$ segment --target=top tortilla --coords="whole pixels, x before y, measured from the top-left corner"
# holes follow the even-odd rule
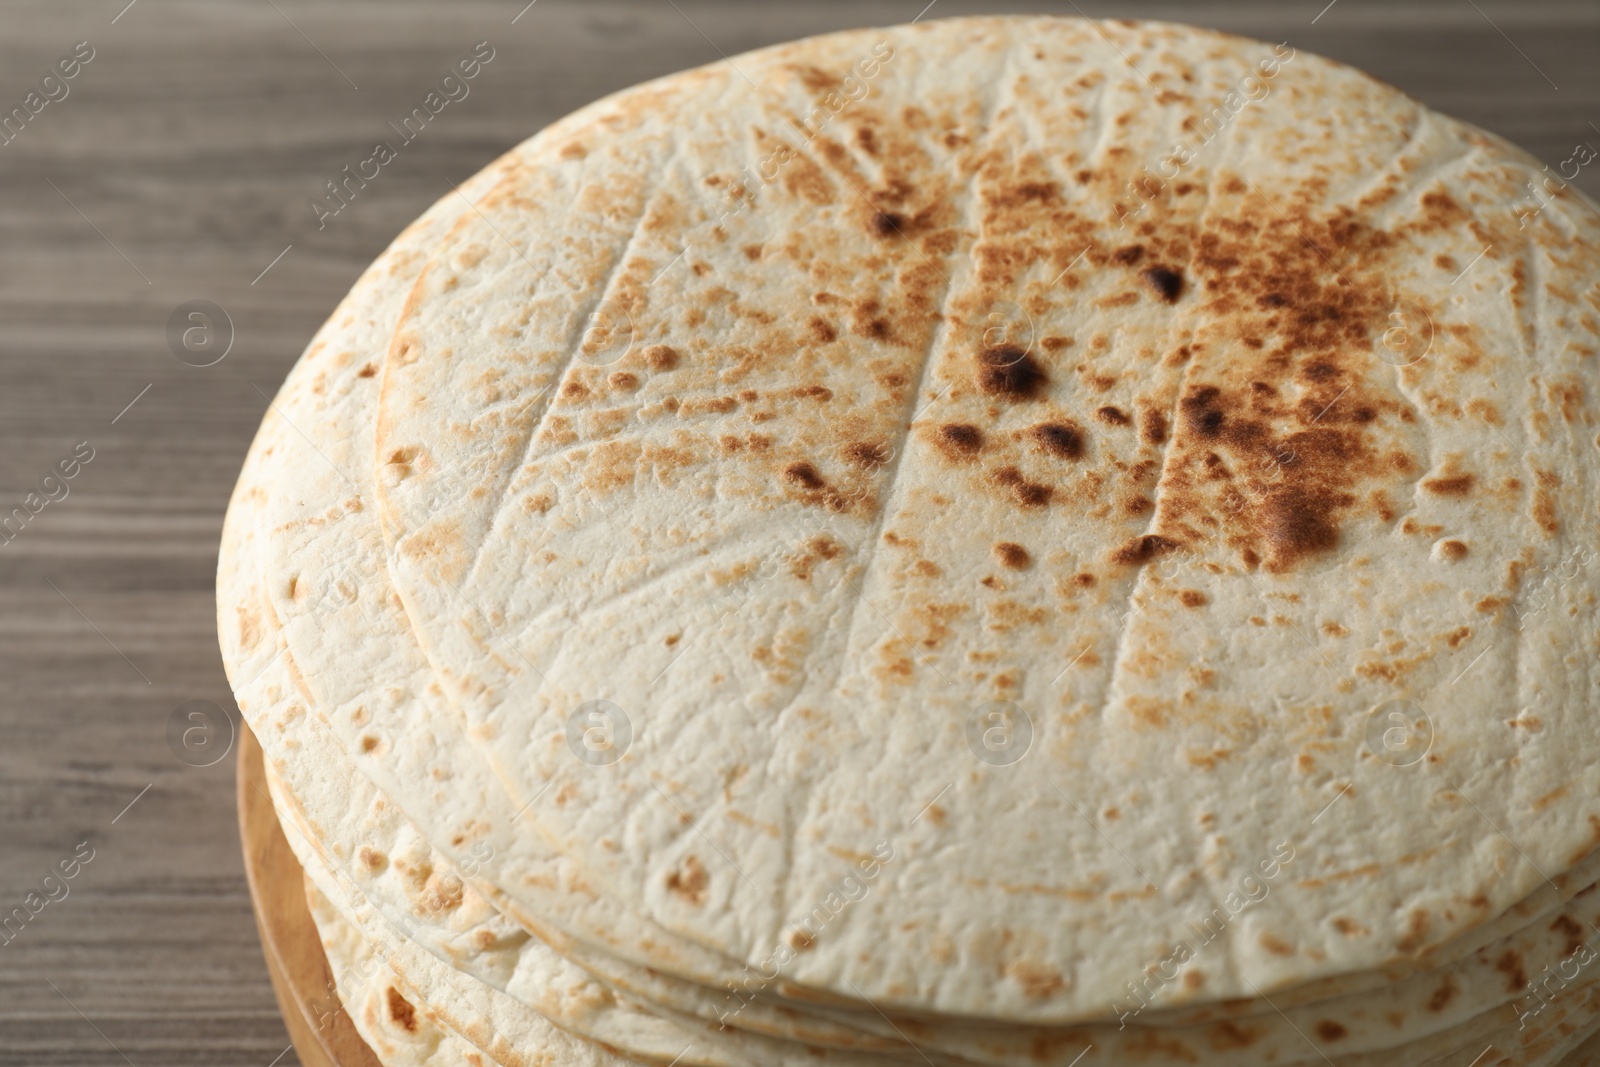
[[[1495,917],[1588,854],[1600,825],[1600,731],[1591,717],[1595,537],[1582,505],[1595,477],[1589,359],[1595,354],[1600,217],[1569,190],[1518,219],[1537,166],[1523,154],[1339,64],[1180,26],[982,18],[842,34],[743,57],[645,89],[461,222],[414,291],[387,362],[378,434],[379,489],[395,581],[434,668],[499,774],[549,839],[625,907],[709,948],[841,997],[919,1011],[1048,1022],[1104,1017],[1118,989],[1189,945],[1181,995],[1196,1002],[1243,998],[1416,957]],[[631,746],[608,766],[575,759],[567,725],[599,699],[627,716]],[[856,863],[893,848],[865,896],[816,923]]]

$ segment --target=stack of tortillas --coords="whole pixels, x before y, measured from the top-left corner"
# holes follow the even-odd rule
[[[431,208],[364,275],[288,377],[251,450],[228,516],[219,571],[220,635],[240,707],[259,738],[345,1007],[385,1064],[1095,1067],[1593,1064],[1580,1046],[1600,1024],[1600,742],[1595,501],[1600,498],[1600,210],[1520,151],[1346,67],[1291,49],[1173,25],[1007,17],[835,34],[741,56],[614,95],[543,131]]]

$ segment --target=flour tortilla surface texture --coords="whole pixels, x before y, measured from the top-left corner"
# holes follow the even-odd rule
[[[1584,504],[1596,471],[1585,358],[1594,352],[1600,228],[1593,205],[1566,190],[1530,221],[1509,210],[1539,168],[1522,153],[1345,67],[1288,50],[1172,25],[983,18],[841,34],[752,54],[646,87],[459,222],[414,289],[385,364],[377,480],[396,584],[425,652],[487,759],[548,840],[618,905],[716,953],[783,974],[785,993],[920,1012],[1056,1023],[1116,1017],[1132,983],[1187,945],[1193,955],[1156,1003],[1213,1004],[1426,961],[1534,893],[1548,906],[1594,880],[1561,877],[1590,853],[1600,821],[1589,649],[1593,538]],[[614,763],[580,757],[596,721],[628,747]],[[814,111],[849,76],[855,101]]]
[[[325,896],[307,880],[307,900],[336,985],[338,995],[354,1027],[384,1067],[484,1067],[487,1059],[437,1022],[418,1011],[403,986],[353,924],[343,918]]]
[[[328,737],[302,729],[296,743],[304,750],[327,754],[305,789],[309,798],[322,801],[318,838],[338,843],[332,847],[351,863],[368,899],[391,920],[398,914],[413,938],[445,899],[449,930],[430,935],[458,943],[434,954],[506,991],[510,974],[539,975],[521,986],[537,995],[519,997],[569,1027],[593,1036],[592,1023],[552,1014],[548,990],[564,983],[549,980],[547,965],[526,966],[515,959],[548,952],[542,944],[472,923],[460,929],[464,915],[480,915],[484,907],[451,871],[448,860],[423,848],[423,840],[396,810],[361,816],[373,806],[369,791],[328,791],[327,784],[357,777],[347,769],[339,771],[341,754]],[[1244,1028],[1234,1025],[1162,1034],[1158,1063],[1178,1048],[1206,1049],[1247,1034],[1250,1047],[1229,1052],[1232,1064],[1290,1062],[1282,1057],[1303,1043],[1302,1032],[1318,1025],[1347,1033],[1338,1050],[1349,1051],[1401,1036],[1400,1018],[1416,1018],[1429,1034],[1445,1030],[1468,1018],[1460,1009],[1481,1010],[1508,1002],[1522,990],[1506,987],[1508,955],[1536,970],[1540,961],[1560,959],[1556,946],[1571,940],[1570,930],[1598,919],[1581,912],[1582,896],[1567,913],[1545,917],[1510,944],[1497,944],[1479,952],[1468,966],[1440,975],[1420,974],[1375,996],[1313,1006],[1281,1025],[1271,1015]],[[983,1031],[962,1034],[906,1022],[920,1045],[960,1054],[977,1062],[1038,1063],[1040,1033]],[[1044,1037],[1058,1047],[1080,1038],[1109,1054],[1121,1049],[1118,1062],[1145,1062],[1147,1037],[1103,1028],[1086,1028]],[[315,396],[347,396],[340,374],[317,380],[325,388],[288,391],[278,402],[288,423],[327,423],[310,404]],[[355,523],[319,521],[305,525],[324,539],[361,528]],[[276,451],[274,460],[293,469],[301,459],[296,441],[286,440]],[[386,747],[404,737],[400,730],[390,733],[376,716],[367,722]],[[315,448],[337,466],[344,458],[333,442],[323,442]],[[455,772],[437,775],[457,790],[461,780]],[[275,536],[294,525],[271,523]],[[378,708],[382,700],[373,695],[363,707]],[[1195,1052],[1185,1052],[1180,1062],[1194,1062]],[[290,556],[305,559],[307,545]],[[703,990],[713,1007],[721,999]],[[354,822],[338,820],[352,813],[360,816]]]
[[[328,410],[297,404],[297,396],[286,389],[286,396],[278,398],[279,411],[289,423],[324,428],[331,432],[342,429],[341,419],[337,415],[337,403],[350,401],[355,395],[346,390],[345,386],[358,386],[361,379],[369,378],[370,374],[366,373],[370,365],[358,358],[342,360],[344,365],[333,371],[314,378],[314,388],[300,391],[306,399],[313,395],[320,398],[332,397],[333,416]],[[364,439],[364,432],[356,432],[352,439],[358,443],[349,459],[340,451],[341,441],[336,437],[330,439],[326,437],[313,443],[312,448],[330,471],[353,469],[359,472],[363,468],[361,443]],[[316,582],[307,582],[303,574],[290,573],[288,583],[278,583],[275,587],[281,595],[284,589],[292,591],[286,598],[280,595],[279,601],[287,601],[286,605],[291,612],[298,606],[306,611],[306,592],[316,588]],[[988,1056],[1003,1056],[1005,1048],[1019,1048],[1037,1040],[1026,1032],[989,1037],[978,1044]],[[304,470],[299,464],[304,463],[314,470],[321,470],[308,451],[304,456],[294,456],[280,448],[278,458],[280,464],[288,463],[291,470]],[[314,519],[308,526],[313,532],[335,529],[336,523],[332,519],[349,518],[341,515],[313,511]],[[322,636],[313,625],[310,645],[313,655],[319,647],[325,652],[331,650],[335,656],[343,645],[338,642],[324,642],[319,646],[316,640]],[[299,565],[307,558],[306,545],[289,539],[287,543],[293,548],[285,557]],[[946,1034],[934,1039],[929,1035],[925,1027],[912,1029],[922,1041],[937,1040],[945,1048]],[[1252,1054],[1271,1056],[1270,1043],[1258,1042],[1252,1049]],[[357,572],[364,578],[360,595],[365,596],[367,591],[366,586],[373,583],[375,575],[363,570]],[[1436,1029],[1441,1028],[1449,1021],[1448,1017],[1437,1014],[1427,1022]],[[887,1037],[897,1032],[898,1024],[887,1023],[882,1029],[882,1036]],[[1462,1005],[1475,1003],[1472,997],[1464,997],[1456,1003]],[[311,616],[308,621],[325,624],[327,619]],[[281,500],[297,499],[293,493],[283,493]],[[307,479],[297,478],[294,486],[298,490]],[[274,536],[285,527],[273,522]],[[313,598],[311,608],[326,608],[325,604],[319,605]],[[393,277],[402,277],[403,271],[397,268],[393,273]],[[345,316],[348,321],[361,321],[359,316]],[[379,327],[372,331],[375,335],[382,335],[384,331]],[[291,449],[297,445],[291,437],[287,443]],[[307,674],[314,678],[318,676],[317,672],[308,670]],[[362,646],[367,649],[373,647],[370,641]],[[962,1052],[968,1055],[974,1054],[963,1047]],[[265,479],[270,482],[276,480],[269,475]],[[1026,1053],[1012,1052],[1011,1057]],[[714,1008],[717,998],[713,997],[711,1001]],[[1391,1004],[1390,1015],[1396,1011]],[[389,738],[385,734],[385,748]],[[1175,1035],[1168,1041],[1177,1041]],[[315,483],[315,478],[310,478],[310,482]],[[313,557],[318,552],[310,552]],[[1424,999],[1432,1000],[1432,995]],[[350,379],[347,383],[341,379]],[[364,335],[357,334],[358,339]]]
[[[452,1005],[438,1010],[445,1019],[479,1034],[483,1048],[496,1049],[499,1061],[514,1065],[527,1050],[517,1036],[524,1028],[541,1034],[542,1021],[537,1015],[493,995],[459,968],[440,966],[406,938],[387,928],[365,899],[365,893],[329,866],[313,841],[323,840],[317,828],[305,821],[275,775],[271,777],[275,802],[295,852],[314,881],[339,902],[348,919],[359,926],[370,945],[383,945],[378,954],[404,978],[412,999],[428,1005]],[[1504,1022],[1508,1014],[1497,1011],[1463,1027],[1381,1053],[1337,1057],[1340,1067],[1376,1067],[1380,1064],[1413,1065],[1450,1062],[1449,1055],[1468,1046],[1477,1052],[1487,1039],[1507,1049],[1513,1044],[1536,1049],[1572,1013],[1588,1003],[1579,991],[1566,995],[1558,1010],[1535,1018],[1533,1027],[1510,1033]],[[406,849],[399,848],[384,858],[384,865],[410,865],[409,876],[424,869]],[[1133,1059],[1120,1052],[1111,1062],[1146,1062],[1137,1041],[1129,1041]],[[282,719],[290,732],[312,719],[290,715]],[[496,1009],[486,1025],[480,1004],[485,996]],[[1165,1062],[1204,1062],[1191,1052]],[[1168,1045],[1168,1037],[1146,1038],[1149,1046]],[[1311,1062],[1288,1057],[1269,1062]],[[1231,1030],[1235,1042],[1249,1032]],[[435,880],[429,880],[435,894],[442,892]],[[743,1059],[748,1064],[763,1064],[763,1059]],[[1545,1062],[1524,1057],[1511,1062]],[[645,1057],[652,1062],[667,1062],[657,1057]]]

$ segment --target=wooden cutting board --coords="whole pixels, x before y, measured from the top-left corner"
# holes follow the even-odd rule
[[[263,954],[283,1017],[303,1067],[382,1067],[380,1062],[360,1037],[339,1001],[331,972],[306,902],[303,872],[284,835],[267,790],[262,752],[248,727],[240,723],[237,788],[239,823],[246,871]]]

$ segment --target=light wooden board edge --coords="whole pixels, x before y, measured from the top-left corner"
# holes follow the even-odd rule
[[[238,736],[237,797],[240,834],[253,909],[268,971],[283,1018],[303,1067],[383,1067],[359,1035],[337,997],[331,972],[306,902],[303,872],[284,835],[268,794],[261,749],[247,725],[240,723]]]

